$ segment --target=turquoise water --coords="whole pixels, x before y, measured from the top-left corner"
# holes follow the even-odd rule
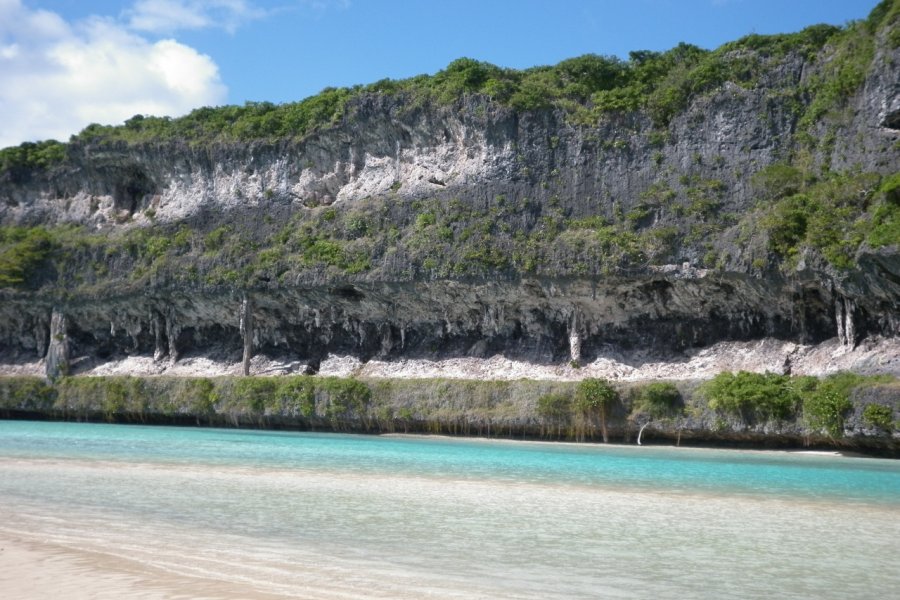
[[[236,582],[285,597],[463,597],[467,598],[612,597],[880,597],[900,580],[893,558],[900,549],[900,463],[895,461],[801,454],[555,444],[87,424],[0,421],[0,505],[9,516],[0,526],[0,532],[107,554],[181,576]]]

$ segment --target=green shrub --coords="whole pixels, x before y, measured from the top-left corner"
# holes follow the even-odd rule
[[[840,372],[819,380],[812,378],[803,378],[803,386],[801,390],[803,401],[803,412],[806,423],[812,429],[825,432],[832,437],[839,437],[843,432],[845,415],[853,408],[850,398],[853,391],[866,386],[893,381],[891,376],[865,376],[848,372]]]
[[[751,177],[751,181],[756,191],[764,198],[772,200],[790,196],[799,192],[806,186],[807,175],[797,167],[783,163],[774,163],[757,172]]]
[[[214,251],[219,250],[223,246],[226,239],[230,232],[230,228],[226,226],[220,226],[207,234],[204,239],[204,245],[207,251]]]
[[[844,417],[853,406],[848,398],[829,386],[821,386],[817,389],[805,395],[803,402],[803,413],[809,427],[815,430],[826,432],[830,437],[840,437],[843,432]]]
[[[595,411],[604,410],[610,407],[619,397],[618,393],[608,380],[597,378],[586,378],[577,385],[575,399],[575,405],[577,409],[584,411]]]
[[[834,266],[844,269],[853,267],[855,253],[867,235],[874,246],[885,245],[896,241],[900,235],[894,231],[893,223],[900,220],[900,206],[896,207],[885,200],[876,203],[871,218],[867,213],[879,189],[879,175],[872,173],[847,172],[843,173],[830,173],[820,179],[810,178],[804,182],[803,192],[784,195],[798,188],[794,182],[781,182],[764,193],[778,197],[759,221],[768,238],[770,251],[791,260],[804,248],[815,248]],[[888,197],[885,192],[878,197]]]
[[[880,201],[874,208],[872,212],[871,229],[868,234],[867,240],[870,245],[876,248],[884,246],[900,245],[900,173],[896,173],[883,180],[879,191],[881,196]]]
[[[607,379],[587,378],[580,382],[576,388],[574,406],[591,423],[595,417],[599,417],[602,436],[604,442],[608,442],[608,436],[606,420],[609,410],[614,402],[618,401],[620,395]]]
[[[767,373],[763,374],[741,371],[737,373],[723,372],[701,386],[700,392],[708,401],[709,407],[717,411],[739,417],[746,422],[789,419],[795,414],[800,398],[793,386],[789,376]]]
[[[66,145],[53,139],[39,142],[25,142],[17,146],[0,149],[0,173],[5,171],[13,173],[15,177],[22,177],[25,172],[34,169],[45,169],[64,161],[66,154]]]
[[[436,218],[434,213],[428,212],[424,212],[417,215],[416,222],[416,228],[421,231],[428,227],[436,224]]]
[[[41,227],[27,229],[11,227],[13,228],[3,228],[0,239],[0,288],[18,286],[22,285],[33,276],[35,272],[50,256],[54,248],[53,240],[49,232]]]
[[[887,430],[892,430],[894,426],[893,409],[889,406],[871,403],[865,406],[862,415],[863,420],[867,425]]]
[[[674,384],[667,382],[657,382],[642,386],[638,389],[635,404],[635,409],[657,418],[671,416],[681,410],[683,406],[682,395]]]
[[[807,130],[830,111],[842,108],[848,99],[857,91],[864,81],[875,51],[875,39],[871,32],[867,31],[864,22],[855,22],[839,33],[830,37],[832,51],[828,60],[823,62],[823,70],[809,79],[807,92],[813,98],[798,123],[798,130]]]

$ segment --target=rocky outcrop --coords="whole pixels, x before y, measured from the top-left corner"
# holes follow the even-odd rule
[[[822,66],[796,53],[777,59],[755,87],[728,84],[696,98],[662,130],[643,112],[609,113],[591,125],[575,124],[560,110],[517,111],[479,95],[463,95],[453,105],[422,104],[402,95],[364,94],[353,99],[341,121],[302,139],[194,145],[170,141],[134,145],[74,143],[64,164],[48,170],[4,175],[0,183],[0,221],[4,224],[78,224],[106,233],[158,223],[184,223],[204,234],[223,222],[239,228],[261,227],[262,214],[282,225],[292,216],[327,204],[346,211],[371,198],[386,198],[406,206],[425,198],[487,207],[500,196],[511,206],[555,206],[570,220],[599,217],[612,221],[640,207],[635,227],[677,225],[680,212],[662,210],[647,199],[695,181],[716,190],[716,211],[728,228],[715,239],[696,239],[680,246],[672,264],[647,263],[631,271],[588,276],[507,274],[484,279],[402,276],[387,268],[352,276],[257,282],[248,286],[158,284],[140,288],[107,286],[101,295],[50,290],[4,292],[0,310],[0,352],[13,363],[28,354],[46,357],[47,375],[61,375],[72,359],[143,354],[174,363],[187,354],[238,353],[245,375],[255,354],[284,357],[314,365],[332,353],[377,359],[505,356],[539,363],[588,362],[609,351],[639,349],[675,359],[687,350],[720,342],[773,338],[813,344],[835,337],[849,349],[868,336],[900,336],[900,259],[895,248],[861,249],[851,272],[838,272],[814,256],[802,256],[793,272],[751,267],[758,255],[736,249],[741,227],[734,222],[758,202],[751,175],[795,153],[800,93]],[[897,118],[900,51],[881,40],[864,84],[845,110],[847,117],[830,123],[835,142],[817,149],[822,167],[890,174],[900,170]],[[699,267],[706,252],[724,257],[715,271]],[[534,232],[543,226],[539,219],[522,211],[520,218]]]
[[[684,176],[717,181],[726,191],[722,211],[744,211],[755,199],[749,176],[774,162],[787,160],[796,148],[793,136],[798,118],[795,93],[817,75],[817,64],[794,54],[774,65],[756,87],[748,88],[729,83],[712,93],[696,99],[661,132],[644,112],[612,113],[589,127],[571,124],[561,111],[518,112],[481,96],[464,96],[451,106],[420,105],[403,96],[372,94],[353,99],[341,123],[301,140],[204,145],[163,142],[135,146],[77,143],[69,147],[67,162],[53,170],[0,181],[0,219],[5,223],[71,222],[97,224],[146,223],[149,208],[157,221],[176,221],[204,213],[288,205],[296,207],[337,203],[344,205],[394,192],[403,198],[439,197],[462,198],[475,202],[503,194],[514,203],[525,198],[547,203],[555,195],[576,217],[599,214],[612,218],[615,205],[628,212],[653,185],[675,187]],[[853,168],[890,174],[898,169],[896,145],[900,131],[890,126],[900,98],[900,49],[881,44],[864,85],[844,112],[851,117],[820,126],[834,128],[835,141],[824,161],[833,170]]]
[[[7,299],[0,308],[0,340],[6,349],[19,349],[19,359],[40,355],[46,330],[39,324],[52,322],[47,368],[66,362],[67,351],[74,358],[98,357],[113,360],[132,354],[145,354],[175,362],[182,356],[212,354],[241,361],[241,371],[248,374],[254,352],[283,361],[316,365],[330,355],[354,356],[362,360],[485,358],[499,354],[515,360],[544,364],[587,363],[612,354],[642,351],[648,360],[682,360],[686,351],[724,341],[776,338],[814,344],[837,336],[850,349],[859,339],[859,331],[875,331],[878,321],[865,307],[834,292],[797,284],[710,274],[681,279],[670,277],[622,278],[594,282],[576,279],[467,282],[352,283],[343,285],[254,291],[252,295],[225,291],[156,290],[142,295],[67,303],[64,316],[53,306],[26,296]],[[884,364],[890,373],[900,365]]]

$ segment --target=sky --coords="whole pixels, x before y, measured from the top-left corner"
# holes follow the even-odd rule
[[[507,67],[526,68],[589,53],[626,57],[631,49],[665,50],[683,41],[710,49],[747,34],[793,32],[815,23],[843,24],[867,16],[878,0],[123,0],[0,0],[0,147],[49,138],[64,140],[90,123],[117,124],[136,114],[178,116],[198,107],[259,101],[284,102],[300,100],[327,87],[369,83],[386,77],[399,78],[438,71],[453,60],[465,56]]]

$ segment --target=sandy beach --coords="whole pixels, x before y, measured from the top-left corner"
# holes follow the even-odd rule
[[[249,587],[175,575],[112,556],[4,535],[0,537],[0,589],[5,600],[45,600],[51,598],[71,600],[186,600],[228,600],[240,598],[250,600],[272,600],[285,597],[261,593]]]

